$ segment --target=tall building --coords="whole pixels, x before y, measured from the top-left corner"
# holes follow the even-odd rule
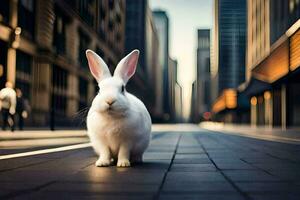
[[[169,67],[168,65],[169,77],[169,89],[170,107],[170,117],[171,121],[175,121],[176,117],[176,96],[175,92],[177,81],[177,60],[175,60],[169,57],[169,62],[168,60]]]
[[[198,114],[199,113],[195,112],[197,107],[197,86],[196,81],[197,80],[193,81],[191,89],[191,110],[190,115],[188,120],[187,118],[187,121],[195,123],[197,123],[196,119]]]
[[[285,33],[287,29],[293,25],[300,17],[299,4],[299,0],[269,0],[270,2],[269,6],[270,8],[270,41],[272,45],[275,42]]]
[[[96,93],[96,84],[89,71],[85,55],[86,49],[93,49],[105,60],[112,71],[124,53],[125,11],[125,1],[93,0],[50,0],[46,1],[38,0],[2,0],[0,10],[0,72],[0,88],[4,87],[6,81],[12,82],[17,88],[21,88],[25,97],[29,100],[32,110],[26,123],[31,126],[63,126],[74,125],[74,119],[79,110],[86,108]]]
[[[181,123],[179,122],[183,122],[183,90],[180,84],[176,81],[175,86],[175,121],[173,122]]]
[[[213,52],[212,67],[213,78],[217,73],[218,81],[218,96],[213,106],[213,112],[216,114],[221,114],[221,112],[226,115],[224,111],[228,110],[227,114],[232,115],[231,111],[235,109],[232,105],[237,105],[237,102],[233,103],[227,103],[226,99],[238,100],[236,98],[237,93],[232,91],[232,89],[236,90],[239,85],[245,81],[245,59],[246,33],[247,29],[246,24],[247,12],[246,7],[246,0],[214,0],[214,21],[215,19],[214,28]],[[225,119],[234,120],[235,116],[225,117]]]
[[[246,34],[246,0],[216,0],[216,6],[218,6],[218,18],[216,19],[219,27],[218,34],[219,45],[218,52],[218,57],[219,89],[219,93],[228,88],[235,88],[239,86],[245,79],[245,56]]]
[[[158,57],[159,41],[154,21],[147,0],[126,0],[126,22],[125,45],[125,53],[129,53],[134,49],[140,49],[140,56],[136,74],[128,84],[128,90],[134,94],[144,102],[150,113],[154,121],[155,121],[163,116],[162,108],[162,101],[161,97],[163,92],[161,84],[163,78],[159,71],[160,70]]]
[[[161,68],[161,72],[160,72],[163,76],[162,82],[163,94],[162,98],[163,104],[164,120],[166,121],[170,120],[171,105],[169,89],[169,68],[168,70],[169,64],[168,65],[169,55],[169,21],[166,11],[157,10],[152,12],[154,13],[153,14],[154,20],[157,30],[159,41],[159,56],[158,54],[159,60],[159,64]]]
[[[248,14],[247,15],[247,37],[246,60],[246,80],[249,81],[251,76],[251,69],[257,64],[269,53],[270,49],[270,0],[248,0],[247,3]]]
[[[300,95],[298,88],[300,87],[300,52],[299,48],[300,44],[300,1],[296,0],[260,0],[252,1],[248,0],[248,7],[252,12],[248,12],[248,29],[252,30],[248,38],[247,56],[248,60],[247,64],[247,68],[249,72],[249,80],[244,91],[249,97],[251,105],[251,125],[280,126],[283,128],[300,125],[300,105],[298,100]]]
[[[208,29],[198,29],[198,37],[197,58],[196,79],[197,88],[196,95],[196,104],[195,106],[197,119],[196,117],[195,121],[197,121],[204,120],[203,115],[205,112],[209,112],[211,108],[210,109],[211,103],[211,99],[210,86],[211,82],[210,59],[210,30]]]

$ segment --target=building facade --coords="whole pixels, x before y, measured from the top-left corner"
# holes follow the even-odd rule
[[[183,122],[183,90],[181,86],[177,81],[175,84],[175,118],[174,122],[179,123]]]
[[[158,73],[159,67],[158,53],[159,45],[159,41],[154,21],[152,16],[152,12],[149,7],[148,0],[126,0],[126,20],[125,43],[125,50],[126,54],[131,52],[134,49],[140,49],[140,55],[136,74],[128,84],[128,90],[134,94],[144,102],[150,113],[154,121],[158,119],[162,118],[162,99],[160,99],[156,96],[162,96],[162,86],[159,84],[162,80],[162,75]]]
[[[163,91],[162,95],[163,109],[164,114],[163,115],[163,121],[170,121],[171,117],[170,113],[171,111],[171,101],[169,87],[170,89],[169,82],[169,63],[168,65],[169,57],[169,19],[166,12],[161,10],[155,10],[157,11],[153,11],[153,14],[154,20],[157,30],[159,42],[159,56],[158,54],[160,70],[162,71],[158,72],[163,75],[162,84]]]
[[[216,6],[218,6],[217,12],[218,12],[217,22],[219,27],[218,32],[218,46],[219,44],[218,52],[218,56],[219,90],[219,95],[224,89],[231,88],[237,88],[240,84],[244,82],[245,78],[245,63],[246,29],[246,0],[216,0]]]
[[[224,121],[224,119],[232,119],[232,122],[239,117],[235,116],[230,116],[226,117],[227,114],[234,115],[231,111],[236,108],[231,107],[231,105],[238,105],[237,102],[234,104],[227,104],[227,102],[218,102],[229,98],[232,99],[236,99],[236,92],[232,92],[232,89],[236,90],[239,85],[245,81],[245,59],[247,27],[246,28],[247,16],[247,9],[246,0],[215,0],[214,3],[214,26],[213,41],[212,76],[218,78],[218,98],[214,100],[213,111],[215,115],[219,115],[219,120]],[[220,105],[225,105],[225,107],[219,106]],[[226,96],[226,98],[222,97]]]
[[[253,40],[249,46],[248,57],[255,58],[252,63],[247,66],[250,73],[250,79],[244,92],[249,96],[249,100],[251,104],[251,124],[255,126],[259,125],[272,127],[277,126],[284,128],[291,127],[300,126],[300,114],[299,116],[300,105],[298,101],[300,94],[298,89],[300,85],[300,74],[299,70],[300,64],[300,52],[298,47],[300,46],[300,2],[296,0],[290,0],[286,1],[280,0],[272,0],[266,1],[260,0],[253,4],[253,1],[248,1],[249,8],[253,10],[262,10],[262,16],[254,13],[252,18],[248,17],[248,26],[254,29],[252,38],[259,37],[258,32],[260,26],[262,31],[267,39],[264,51],[256,58],[252,54],[260,49],[260,40]],[[260,20],[263,15],[265,20]],[[258,25],[253,28],[253,23]],[[269,8],[269,12],[263,11]],[[249,20],[250,18],[254,21]]]
[[[249,81],[251,77],[251,69],[256,65],[269,53],[270,49],[270,0],[253,0],[251,1],[247,1],[247,11],[248,9],[247,16],[247,37],[246,60],[246,80]]]
[[[65,0],[61,1],[57,0],[44,1],[40,0],[5,0],[1,2],[0,15],[0,72],[0,87],[4,87],[5,81],[10,81],[23,91],[24,95],[29,101],[32,109],[26,124],[33,126],[52,126],[50,127],[78,125],[76,113],[87,107],[95,95],[97,90],[96,83],[90,74],[85,56],[86,49],[91,49],[97,52],[106,62],[112,72],[124,53],[125,13],[125,1],[93,0],[86,1],[82,0]]]
[[[176,121],[176,93],[175,93],[177,81],[177,60],[175,60],[169,57],[168,66],[169,70],[169,89],[170,107],[170,119],[172,122]]]
[[[196,117],[195,121],[200,122],[198,121],[206,120],[208,119],[204,119],[204,113],[210,112],[211,108],[211,95],[210,91],[211,85],[211,81],[210,58],[210,30],[208,29],[198,29],[198,38],[197,57],[196,80],[197,87],[196,96]]]

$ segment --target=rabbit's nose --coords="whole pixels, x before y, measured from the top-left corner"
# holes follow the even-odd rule
[[[106,103],[111,106],[115,101],[116,100],[107,100]]]

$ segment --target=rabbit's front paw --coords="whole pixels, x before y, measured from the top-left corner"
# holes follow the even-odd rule
[[[127,159],[120,159],[122,160],[118,160],[117,165],[117,167],[130,167],[130,161]]]
[[[101,159],[101,158],[97,160],[95,164],[97,167],[101,167],[110,166],[111,162],[110,160],[106,159]]]

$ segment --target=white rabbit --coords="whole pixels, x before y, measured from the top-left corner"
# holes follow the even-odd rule
[[[135,72],[139,55],[139,50],[134,50],[120,61],[116,68],[113,76],[112,77],[106,64],[96,53],[91,50],[87,50],[86,53],[90,70],[95,79],[97,80],[99,88],[99,92],[93,101],[87,117],[87,124],[88,134],[95,152],[99,155],[99,159],[96,161],[95,165],[99,167],[104,166],[108,166],[112,164],[112,160],[117,161],[117,167],[129,167],[131,162],[142,162],[142,156],[149,144],[151,136],[151,118],[145,106],[138,98],[127,92],[125,88],[126,84]]]

